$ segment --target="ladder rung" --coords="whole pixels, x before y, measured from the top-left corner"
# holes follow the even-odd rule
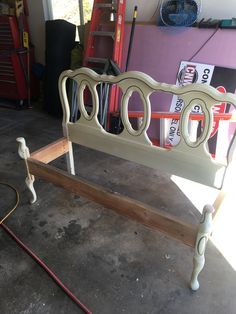
[[[94,57],[91,57],[87,58],[88,63],[89,62],[98,63],[106,63],[107,59],[105,58],[98,58]]]
[[[90,35],[97,36],[106,36],[114,38],[115,33],[114,32],[104,31],[94,31],[90,33],[92,34]]]
[[[4,80],[0,79],[0,83],[5,83],[16,84],[16,81],[6,80]]]
[[[0,66],[1,68],[8,69],[13,69],[13,66],[9,66],[4,64],[4,66],[1,62]]]
[[[113,6],[113,4],[111,3],[97,3],[96,6],[96,8],[112,8]]]
[[[5,69],[0,66],[1,69],[0,74],[1,76],[2,73],[6,73],[13,74],[14,73],[13,68],[9,69]]]

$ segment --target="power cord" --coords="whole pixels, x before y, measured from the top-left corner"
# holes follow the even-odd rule
[[[16,202],[13,208],[11,209],[10,210],[5,216],[4,218],[0,220],[0,225],[13,213],[18,206],[19,204],[20,199],[19,194],[19,193],[15,187],[9,184],[4,182],[0,182],[0,185],[6,186],[13,190],[15,192],[16,198]]]
[[[215,30],[210,36],[201,46],[188,61],[190,62],[205,46],[215,35],[218,31],[219,30],[219,26],[218,28],[217,26]]]
[[[153,14],[149,20],[149,21],[153,21],[152,20],[156,14],[156,13],[160,11],[161,4],[161,0],[159,0],[157,4],[157,6]]]

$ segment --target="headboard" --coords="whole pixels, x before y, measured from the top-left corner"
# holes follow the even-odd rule
[[[159,169],[168,173],[173,174],[207,185],[217,188],[221,188],[227,166],[232,161],[236,143],[236,138],[233,136],[226,159],[221,162],[217,161],[212,157],[207,148],[207,142],[210,136],[213,124],[213,113],[212,108],[216,103],[227,102],[236,108],[236,96],[229,93],[224,94],[219,92],[215,88],[201,84],[192,84],[182,87],[157,82],[147,75],[143,73],[134,71],[125,73],[118,76],[99,75],[90,69],[86,68],[82,68],[74,71],[64,71],[61,75],[59,81],[59,88],[63,112],[63,125],[64,135],[72,142],[147,166],[155,169]],[[147,134],[151,118],[151,110],[150,95],[156,91],[167,92],[178,96],[183,100],[185,105],[180,117],[179,132],[180,130],[180,140],[179,144],[171,148],[164,148],[153,145]],[[100,124],[98,120],[99,104],[99,99],[97,86],[101,83],[117,84],[122,92],[120,112],[124,130],[118,135],[107,132]],[[133,129],[129,119],[128,112],[129,100],[133,92],[138,92],[143,103],[144,112],[143,121],[138,130]],[[189,120],[189,116],[194,105],[200,105],[204,116],[204,125],[200,135],[196,141],[191,141],[188,129]],[[69,77],[77,82],[77,92],[78,108],[81,114],[79,119],[75,123],[70,122],[70,108],[66,86],[66,82]],[[92,112],[88,114],[84,105],[84,91],[87,86],[92,96]]]

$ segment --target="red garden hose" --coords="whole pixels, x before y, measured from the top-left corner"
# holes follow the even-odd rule
[[[39,264],[49,275],[66,294],[82,309],[84,313],[88,314],[92,314],[92,312],[80,301],[78,299],[62,282],[56,275],[39,257],[27,246],[3,223],[6,217],[0,221],[0,226],[4,229],[6,233],[12,237],[21,248]],[[17,199],[16,206],[15,204],[14,209],[16,208],[19,202],[19,194],[17,190],[15,188],[8,184],[0,182],[0,184],[2,184],[8,186],[15,191]],[[7,218],[9,215],[8,213]]]

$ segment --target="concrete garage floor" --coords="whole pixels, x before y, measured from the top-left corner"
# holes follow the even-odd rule
[[[200,277],[200,290],[194,293],[189,290],[188,285],[192,267],[193,250],[159,233],[121,217],[115,213],[87,200],[38,179],[35,185],[39,200],[33,205],[28,204],[29,194],[24,184],[25,172],[23,161],[17,155],[16,137],[24,135],[31,152],[49,143],[61,136],[61,121],[35,110],[19,111],[0,108],[0,137],[1,141],[0,160],[0,180],[15,185],[20,193],[21,201],[17,210],[5,223],[52,268],[59,277],[75,294],[84,303],[96,314],[154,314],[158,313],[203,314],[207,313],[222,314],[236,314],[236,274],[234,270],[213,244],[209,243],[206,255],[206,265]],[[151,205],[160,207],[166,212],[173,212],[191,222],[198,223],[200,215],[196,209],[169,177],[160,173],[133,163],[80,147],[75,147],[77,169],[81,176]],[[19,248],[13,240],[0,228],[0,314],[60,313],[73,314],[82,312],[29,256]],[[0,186],[0,205],[1,215],[14,204],[14,194],[5,187]],[[63,158],[56,161],[56,165],[65,169],[65,162]]]

